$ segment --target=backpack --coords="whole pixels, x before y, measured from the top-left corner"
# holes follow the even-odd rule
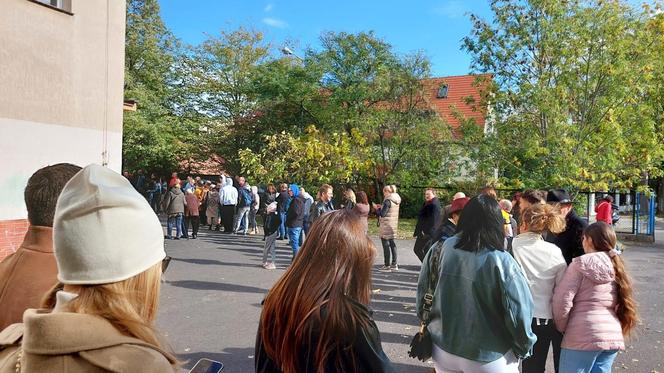
[[[240,188],[240,197],[238,203],[238,207],[249,207],[252,205],[253,201],[253,197],[251,191],[244,188]]]

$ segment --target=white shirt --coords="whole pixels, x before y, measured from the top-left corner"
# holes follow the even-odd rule
[[[528,281],[534,304],[533,317],[538,318],[553,319],[551,303],[555,286],[561,281],[567,267],[565,260],[559,247],[551,243],[545,241],[539,233],[525,232],[514,238],[513,243],[513,253],[515,258],[522,268],[525,276]]]

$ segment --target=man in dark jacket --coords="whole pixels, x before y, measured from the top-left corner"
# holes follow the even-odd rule
[[[318,195],[318,199],[311,207],[309,215],[309,219],[310,221],[309,226],[311,226],[316,219],[320,216],[324,214],[329,212],[334,211],[334,207],[332,203],[333,193],[333,187],[327,184],[323,184],[319,189]]]
[[[570,264],[573,258],[580,256],[584,254],[582,243],[583,230],[588,226],[587,222],[578,217],[574,211],[573,207],[573,203],[567,191],[563,189],[553,189],[548,192],[547,197],[547,203],[557,205],[566,220],[566,229],[562,232],[558,234],[547,233],[546,241],[553,243],[559,247],[568,265]]]
[[[417,257],[421,260],[422,262],[430,246],[431,241],[436,229],[440,226],[442,217],[440,204],[433,189],[429,188],[426,189],[424,194],[425,202],[418,214],[418,218],[413,237],[416,237],[416,241],[413,249]]]
[[[293,260],[295,257],[300,247],[301,232],[303,227],[304,211],[305,200],[300,194],[299,186],[296,184],[292,184],[289,186],[288,193],[292,199],[289,207],[287,211],[286,222],[286,226],[288,231],[288,235],[293,252]]]

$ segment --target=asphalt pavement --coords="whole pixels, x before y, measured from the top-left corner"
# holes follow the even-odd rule
[[[208,230],[205,226],[197,239],[166,240],[166,252],[173,258],[162,282],[161,303],[157,324],[186,369],[191,368],[197,360],[204,357],[224,362],[224,372],[252,372],[254,368],[254,342],[261,310],[260,303],[272,285],[284,272],[291,259],[291,251],[286,241],[277,241],[277,270],[266,270],[261,267],[263,246],[262,235],[236,236]],[[398,372],[431,372],[432,362],[424,363],[408,357],[407,353],[410,340],[418,328],[418,321],[415,312],[415,296],[420,263],[412,251],[414,240],[397,241],[400,268],[398,272],[384,273],[377,270],[382,263],[382,251],[378,240],[374,240],[377,248],[376,264],[373,270],[373,293],[371,307],[381,335],[383,348]],[[664,316],[661,309],[664,304],[664,280],[662,276],[664,264],[664,245],[661,241],[654,245],[634,245],[627,243],[624,257],[635,282],[642,323],[635,337],[627,343],[627,351],[618,355],[613,371],[624,370],[638,372],[664,372]]]

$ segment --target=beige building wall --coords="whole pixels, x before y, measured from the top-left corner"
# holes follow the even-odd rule
[[[84,166],[91,163],[104,164],[119,172],[121,167],[124,68],[125,0],[71,0],[71,15],[27,0],[2,0],[0,15],[0,170],[0,221],[27,217],[23,200],[23,190],[30,175],[43,166],[63,162],[68,162]]]

